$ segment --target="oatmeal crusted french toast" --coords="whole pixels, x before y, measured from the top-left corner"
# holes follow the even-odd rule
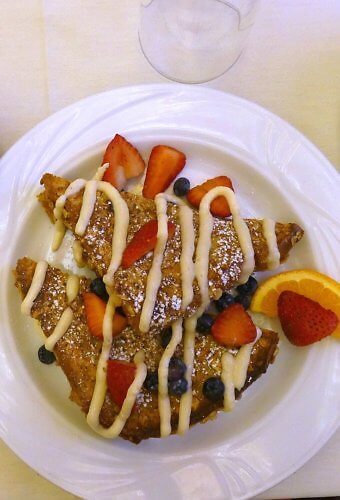
[[[167,244],[162,265],[162,279],[149,328],[159,330],[168,326],[178,318],[191,316],[200,307],[201,299],[198,284],[194,281],[194,298],[185,311],[181,310],[182,293],[180,264],[181,240],[178,209],[177,205],[169,203],[167,209],[168,219],[176,225],[175,234]],[[233,223],[230,219],[214,218],[209,261],[209,294],[211,299],[215,299],[235,285],[239,279],[244,258]],[[84,261],[99,276],[103,276],[109,266],[112,250],[111,245],[114,222],[114,215],[111,203],[102,192],[97,192],[94,211],[83,237],[75,236],[81,243]],[[145,295],[147,277],[152,263],[152,255],[148,254],[141,258],[131,267],[127,269],[119,268],[114,277],[115,293],[122,299],[122,306],[130,324],[137,330]],[[127,242],[148,221],[156,218],[155,201],[127,192],[120,193],[128,206],[130,217]],[[44,190],[38,197],[49,217],[54,221],[53,211],[57,198],[63,194],[70,183],[68,180],[46,173],[41,180]],[[295,223],[277,223],[275,225],[275,233],[281,262],[285,261],[290,250],[303,237],[303,230]],[[247,219],[255,255],[255,271],[266,270],[269,250],[264,235],[262,220]],[[82,204],[83,191],[67,199],[62,216],[62,220],[66,227],[74,232]],[[194,229],[197,243],[199,222],[197,210],[193,210]]]
[[[90,405],[96,378],[96,368],[102,345],[102,341],[90,334],[87,325],[82,294],[89,289],[89,280],[81,277],[78,295],[70,304],[73,314],[73,320],[67,331],[56,344],[54,350],[58,363],[67,377],[71,387],[71,399],[76,402],[86,414]],[[216,411],[222,408],[223,402],[213,402],[205,398],[202,391],[203,382],[209,377],[221,375],[221,356],[227,349],[215,343],[213,336],[196,336],[195,345],[195,357],[193,379],[193,398],[190,425],[202,421]],[[31,316],[38,320],[46,337],[51,335],[62,313],[68,305],[66,293],[67,274],[54,267],[48,266],[44,282],[31,310]],[[158,408],[158,395],[143,388],[137,398],[135,408],[121,433],[122,437],[136,443],[151,437],[159,437],[160,420]],[[157,369],[163,351],[156,331],[150,331],[143,336],[138,335],[129,326],[118,336],[113,339],[110,358],[131,361],[137,351],[144,348],[146,365],[150,371]],[[270,363],[274,361],[278,340],[277,333],[264,329],[262,335],[253,346],[245,384],[243,390],[265,373]],[[15,271],[16,285],[24,298],[30,287],[36,266],[35,262],[28,258],[22,258],[17,263]],[[108,391],[100,416],[100,422],[105,427],[109,427],[119,412],[119,408],[113,401]],[[179,405],[179,398],[171,395],[172,425],[173,433],[177,429]],[[180,343],[175,354],[182,355],[183,347]]]

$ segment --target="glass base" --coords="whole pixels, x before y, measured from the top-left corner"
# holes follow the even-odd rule
[[[206,83],[219,77],[223,75],[231,69],[238,61],[242,55],[243,51],[241,51],[239,55],[223,70],[212,75],[206,76],[203,78],[192,78],[188,77],[188,78],[179,77],[174,74],[170,74],[158,67],[154,64],[145,51],[142,43],[140,33],[138,33],[139,42],[141,50],[144,56],[150,65],[160,74],[169,80],[174,81],[178,83],[189,84],[199,84]]]

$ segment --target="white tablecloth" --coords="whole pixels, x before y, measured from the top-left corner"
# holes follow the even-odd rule
[[[137,35],[139,1],[108,0],[2,0],[0,31],[0,155],[24,133],[45,117],[80,98],[123,85],[167,81],[150,67],[140,52]],[[206,85],[253,100],[282,117],[301,131],[339,168],[340,163],[339,126],[340,92],[340,0],[262,0],[262,7],[251,36],[248,48],[234,67],[224,75]],[[327,496],[340,494],[340,430],[321,451],[295,474],[264,494],[259,498],[275,498],[309,496]],[[4,444],[0,442],[0,498],[12,499],[54,498],[64,499],[73,497],[42,478],[19,460]]]

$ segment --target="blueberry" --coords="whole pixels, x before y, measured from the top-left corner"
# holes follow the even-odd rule
[[[225,293],[227,292],[223,293],[219,299],[215,301],[215,303],[217,310],[221,312],[222,311],[235,302],[234,297],[229,293]]]
[[[174,194],[180,197],[186,195],[190,189],[190,182],[187,178],[183,177],[181,177],[175,181],[173,188]]]
[[[38,353],[38,357],[41,363],[42,362],[44,364],[51,364],[56,360],[55,356],[53,352],[46,349],[44,344],[39,348]]]
[[[211,377],[206,380],[203,385],[203,393],[206,398],[212,401],[218,401],[224,398],[224,390],[225,389],[224,384],[220,378],[218,377]]]
[[[197,323],[196,329],[198,333],[204,334],[209,332],[214,322],[214,320],[212,316],[206,313],[205,313],[200,317],[198,318]]]
[[[188,383],[186,379],[185,378],[181,378],[179,379],[174,381],[170,381],[168,384],[169,393],[177,396],[181,396],[182,395],[187,391],[188,387]]]
[[[171,328],[167,328],[161,332],[160,337],[161,346],[165,349],[169,343],[172,337],[172,328],[170,327]]]
[[[235,302],[239,303],[245,308],[243,309],[248,309],[250,305],[251,301],[251,296],[249,295],[237,295],[235,298]]]
[[[91,282],[90,287],[90,291],[94,293],[103,300],[107,302],[109,298],[109,296],[106,290],[105,284],[101,278],[96,278]]]
[[[258,286],[257,280],[252,276],[250,276],[247,282],[243,284],[236,287],[238,294],[243,295],[248,295],[252,296],[256,290]]]
[[[156,372],[148,372],[144,382],[144,387],[148,390],[153,392],[157,392],[158,388],[158,373]]]
[[[170,359],[168,371],[168,380],[171,381],[175,381],[181,379],[184,375],[186,371],[186,366],[182,359],[174,356]]]

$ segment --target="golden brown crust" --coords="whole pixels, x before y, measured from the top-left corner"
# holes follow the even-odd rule
[[[74,315],[74,319],[66,334],[57,343],[54,350],[59,364],[70,382],[71,388],[71,399],[79,405],[86,414],[88,410],[95,382],[96,367],[101,347],[101,341],[93,337],[88,331],[81,293],[88,289],[89,281],[81,277],[79,294],[71,305]],[[193,382],[193,401],[191,419],[192,425],[203,420],[221,407],[221,403],[212,403],[203,396],[202,386],[207,377],[220,374],[221,368],[220,358],[225,349],[218,345],[209,334],[208,336],[196,336]],[[32,317],[39,321],[43,331],[47,338],[52,332],[63,311],[67,307],[66,288],[67,275],[58,269],[49,266],[44,284],[32,307]],[[150,437],[159,437],[159,416],[157,395],[143,389],[137,400],[137,410],[133,412],[122,432],[121,436],[135,443]],[[114,339],[111,352],[111,358],[132,361],[134,354],[141,349],[145,349],[146,363],[150,371],[157,369],[163,351],[157,333],[148,332],[145,336],[137,335],[129,326],[120,336]],[[262,336],[253,348],[246,385],[250,385],[264,372],[273,360],[278,341],[277,333],[264,329]],[[24,298],[29,289],[37,263],[27,258],[18,260],[15,272],[16,285]],[[113,421],[119,410],[107,394],[100,418],[102,425],[108,427]],[[172,418],[172,425],[175,433],[177,427],[179,402],[178,398],[171,396]],[[176,353],[181,356],[183,348],[181,343]]]
[[[151,323],[151,328],[158,330],[167,326],[180,317],[192,315],[199,308],[201,300],[198,285],[194,281],[194,299],[184,313],[181,309],[181,298],[182,294],[180,266],[181,242],[178,208],[175,204],[168,204],[168,218],[176,224],[176,232],[167,245],[162,266],[162,281],[159,289]],[[211,242],[211,249],[209,257],[209,292],[212,299],[219,297],[222,292],[228,290],[237,283],[240,275],[243,257],[235,230],[231,220],[215,218]],[[109,265],[111,254],[111,246],[114,218],[111,204],[102,193],[98,193],[94,211],[84,236],[80,240],[83,250],[83,257],[88,266],[100,276],[104,275]],[[146,287],[146,279],[152,263],[152,254],[139,259],[130,269],[119,268],[115,275],[115,292],[121,297],[123,307],[131,325],[137,331]],[[156,216],[154,201],[126,192],[121,193],[128,206],[130,214],[128,242],[138,229],[148,221]],[[45,189],[38,197],[50,217],[53,217],[53,209],[55,201],[67,188],[69,181],[46,173],[41,181]],[[246,219],[251,234],[255,255],[256,270],[267,269],[268,248],[264,237],[261,220]],[[302,237],[303,231],[298,225],[276,223],[276,234],[282,262],[286,259],[289,251]],[[82,201],[82,192],[66,201],[63,217],[64,224],[73,232],[78,219]],[[198,212],[194,210],[194,225],[197,244],[198,228]]]

